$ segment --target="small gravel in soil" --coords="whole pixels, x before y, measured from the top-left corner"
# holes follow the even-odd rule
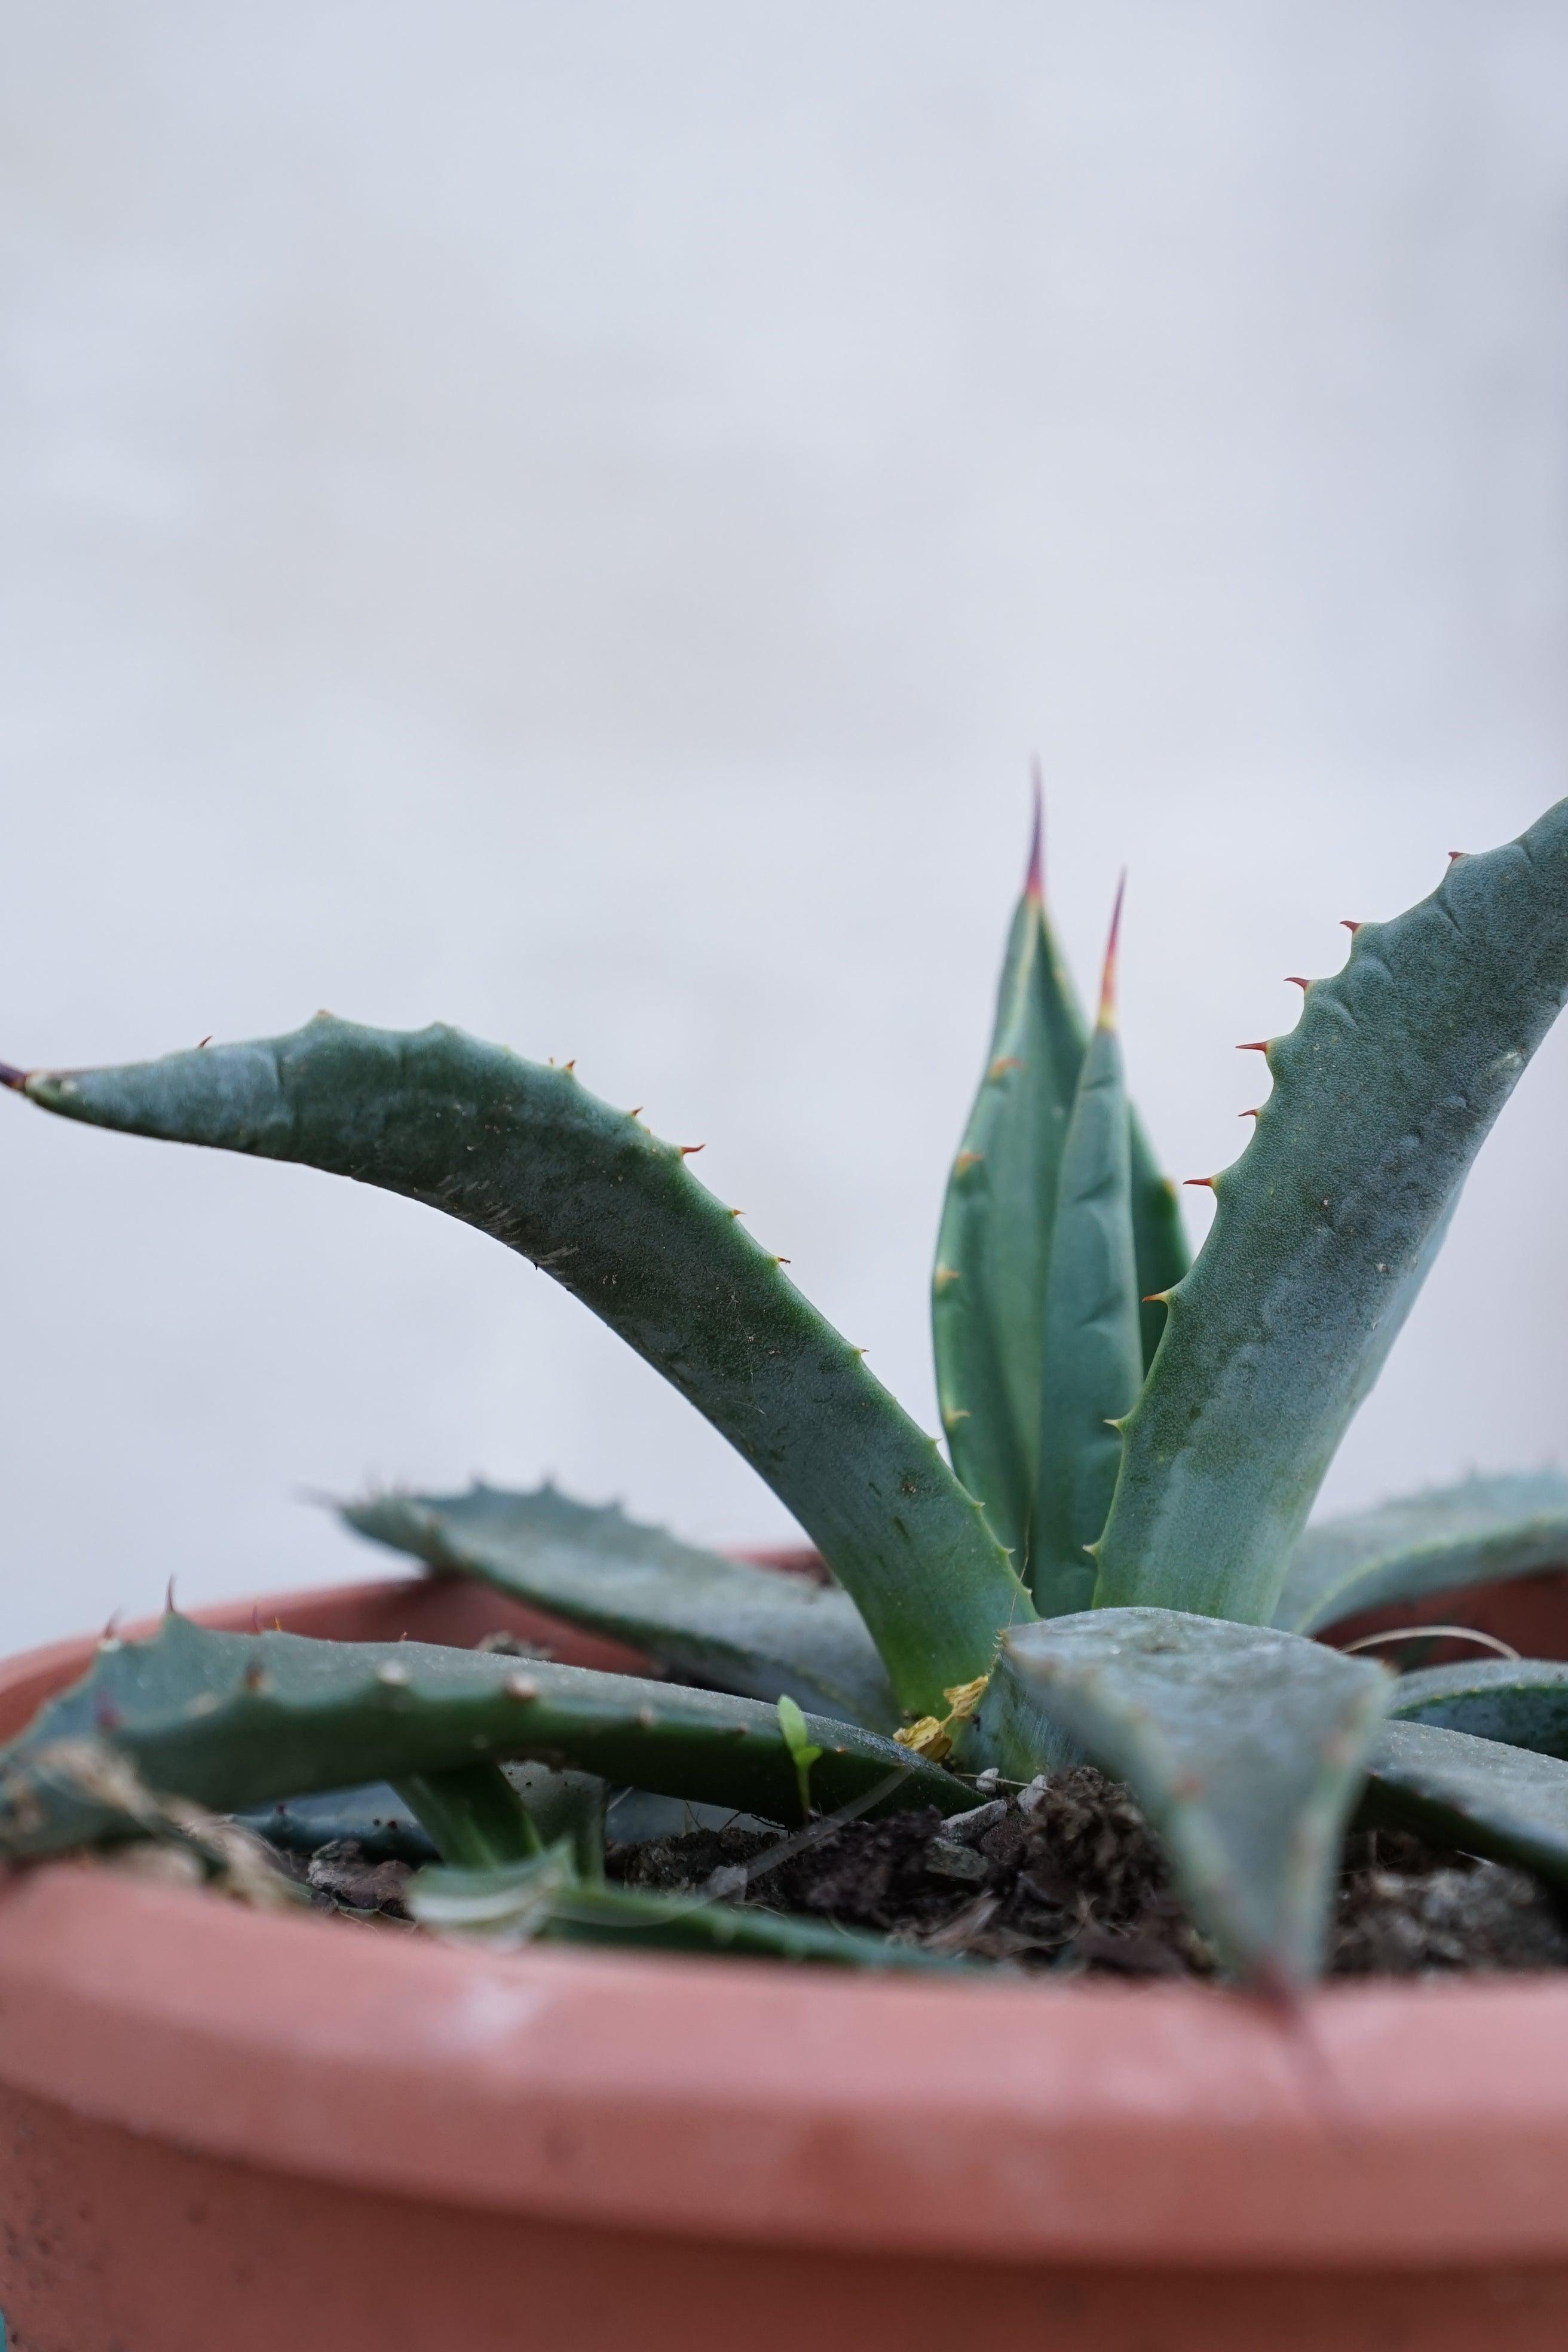
[[[715,1892],[738,1893],[739,1866],[751,1866],[742,1899],[860,1926],[938,1948],[1040,1969],[1149,1977],[1210,1976],[1215,1958],[1174,1896],[1163,1855],[1127,1792],[1086,1766],[1052,1780],[1030,1813],[1010,1801],[954,1823],[930,1810],[834,1828],[769,1869],[756,1870],[775,1838],[738,1830],[703,1831],[610,1852],[610,1874],[637,1887],[700,1888],[723,1872]],[[1458,1969],[1534,1969],[1568,1966],[1568,1924],[1551,1895],[1526,1873],[1454,1853],[1436,1853],[1411,1836],[1383,1832],[1352,1836],[1339,1893],[1328,1972],[1406,1976]]]
[[[632,1887],[694,1891],[842,1922],[933,1948],[1036,1969],[1149,1978],[1210,1977],[1215,1960],[1173,1892],[1163,1856],[1125,1790],[1082,1766],[1032,1791],[1033,1810],[999,1799],[953,1820],[929,1810],[825,1828],[798,1844],[769,1831],[704,1830],[608,1850],[608,1875]],[[1504,1865],[1432,1849],[1412,1835],[1385,1832],[1354,1833],[1348,1841],[1331,1940],[1330,1975],[1406,1977],[1466,1970],[1538,1970],[1568,1967],[1568,1914],[1531,1875]],[[409,1864],[367,1858],[352,1841],[339,1840],[309,1858],[280,1854],[281,1866],[309,1885],[315,1904],[352,1918],[405,1921]],[[769,1852],[786,1843],[791,1850],[769,1866]]]

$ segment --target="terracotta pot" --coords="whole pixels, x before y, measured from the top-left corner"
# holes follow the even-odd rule
[[[0,2298],[18,2352],[694,2352],[744,2344],[747,2352],[950,2352],[958,2345],[1020,2352],[1387,2352],[1391,2347],[1556,2352],[1568,2336],[1568,1980],[1524,1979],[1325,1990],[1293,2028],[1238,1997],[1194,1987],[888,1981],[758,1964],[549,1952],[494,1958],[317,1916],[276,1917],[67,1863],[17,1875],[0,1893]],[[491,1626],[542,1623],[470,1585],[397,1582],[262,1602],[263,1615],[313,1634],[470,1641]],[[0,1667],[0,1735],[85,1664],[86,1642],[34,1653]],[[626,1654],[553,1633],[558,1649],[609,1664]],[[250,1607],[205,1612],[206,1622],[247,1626]]]

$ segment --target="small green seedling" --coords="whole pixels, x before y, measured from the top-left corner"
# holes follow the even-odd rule
[[[823,1748],[812,1743],[805,1716],[795,1698],[786,1693],[781,1695],[775,1705],[781,1729],[795,1770],[803,1821],[809,1821],[812,1810],[810,1781],[811,1767],[822,1758]]]
[[[1318,1969],[1344,1827],[1358,1811],[1568,1881],[1568,1674],[1528,1660],[1408,1678],[1313,1639],[1361,1609],[1568,1560],[1568,1479],[1478,1478],[1344,1521],[1306,1525],[1325,1470],[1426,1278],[1474,1155],[1568,993],[1568,800],[1509,845],[1453,861],[1432,896],[1389,921],[1354,926],[1344,968],[1302,987],[1297,1026],[1256,1046],[1273,1082],[1241,1159],[1211,1179],[1216,1216],[1190,1265],[1175,1196],[1127,1098],[1117,1028],[1114,938],[1093,1025],[1080,1013],[1047,915],[1038,839],[1009,934],[992,1042],[942,1209],[931,1303],[945,1459],[674,1146],[586,1092],[571,1066],[540,1066],[441,1026],[402,1035],[321,1016],[295,1034],[113,1069],[0,1072],[0,1081],[42,1108],[92,1125],[311,1165],[427,1202],[523,1254],[603,1318],[725,1435],[789,1507],[832,1571],[822,1586],[729,1560],[553,1492],[374,1496],[344,1511],[361,1534],[638,1648],[667,1678],[645,1680],[477,1653],[209,1633],[172,1616],[150,1643],[105,1646],[89,1675],[0,1752],[0,1850],[19,1858],[154,1833],[178,1803],[237,1813],[316,1802],[352,1821],[357,1788],[386,1782],[443,1864],[416,1883],[416,1913],[452,1932],[559,1937],[909,1965],[909,1949],[721,1900],[630,1895],[601,1882],[604,1790],[633,1789],[784,1823],[813,1812],[970,1808],[980,1770],[1023,1781],[1084,1757],[1129,1786],[1162,1839],[1194,1918],[1234,1973],[1289,1990]]]

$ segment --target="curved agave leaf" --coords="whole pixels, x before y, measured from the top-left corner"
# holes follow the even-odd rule
[[[347,1643],[274,1633],[255,1635],[217,1633],[170,1614],[149,1642],[104,1647],[87,1677],[43,1708],[21,1735],[0,1749],[0,1853],[42,1853],[128,1833],[124,1818],[93,1801],[53,1759],[93,1739],[125,1754],[146,1787],[225,1812],[383,1779],[399,1785],[488,1758],[530,1758],[663,1794],[720,1803],[787,1823],[798,1816],[797,1772],[775,1711],[757,1701],[543,1662],[418,1643]],[[813,1795],[828,1811],[881,1790],[870,1811],[934,1803],[946,1814],[973,1802],[963,1784],[890,1741],[847,1725],[808,1718],[809,1733],[823,1753],[813,1768]]]
[[[1193,1264],[1176,1187],[1159,1167],[1137,1109],[1130,1105],[1131,1162],[1131,1202],[1144,1373],[1151,1369],[1167,1322],[1166,1296],[1184,1276]]]
[[[1479,1476],[1307,1528],[1296,1546],[1272,1622],[1289,1630],[1312,1633],[1364,1610],[1468,1583],[1502,1579],[1568,1563],[1568,1477],[1553,1471],[1534,1474]]]
[[[1436,894],[1393,921],[1361,925],[1344,970],[1309,987],[1298,1028],[1266,1049],[1275,1084],[1243,1159],[1215,1180],[1217,1216],[1196,1266],[1175,1290],[1159,1357],[1126,1427],[1123,1467],[1099,1555],[1100,1603],[1162,1603],[1246,1622],[1269,1619],[1314,1495],[1347,1423],[1372,1384],[1415,1295],[1474,1155],[1568,991],[1568,801],[1561,802],[1514,844],[1454,863]]]
[[[1008,1683],[1104,1772],[1127,1783],[1165,1844],[1177,1884],[1195,1920],[1231,1968],[1251,1978],[1298,1982],[1320,1968],[1340,1844],[1394,1685],[1383,1666],[1336,1653],[1291,1634],[1169,1611],[1138,1608],[1088,1612],[1026,1626],[1004,1640],[996,1678]]]
[[[1361,1817],[1370,1825],[1408,1829],[1435,1844],[1521,1865],[1558,1884],[1568,1884],[1568,1762],[1433,1723],[1397,1721],[1385,1726],[1373,1752]]]
[[[1030,1580],[1037,1607],[1047,1618],[1089,1608],[1096,1575],[1091,1549],[1104,1528],[1121,1457],[1121,1422],[1132,1407],[1143,1377],[1131,1194],[1131,1151],[1128,1111],[1114,1013],[1114,973],[1121,900],[1119,893],[1099,1017],[1084,1058],[1062,1156],[1044,1316],[1045,1382],[1038,1446],[1038,1477]]]
[[[384,1780],[352,1789],[330,1790],[237,1811],[238,1822],[276,1846],[308,1856],[329,1843],[352,1839],[369,1861],[395,1859],[421,1864],[437,1859],[437,1848],[411,1809]]]
[[[939,1706],[945,1686],[986,1671],[997,1627],[1030,1607],[981,1514],[928,1440],[740,1223],[689,1173],[683,1152],[588,1094],[569,1070],[542,1067],[441,1025],[411,1034],[372,1030],[321,1015],[290,1037],[173,1055],[156,1063],[99,1070],[25,1075],[20,1089],[42,1107],[99,1126],[309,1164],[424,1202],[483,1230],[530,1258],[599,1315],[694,1403],[773,1487],[813,1538],[859,1608],[903,1707],[918,1715]]]
[[[854,1603],[844,1591],[706,1552],[630,1519],[616,1507],[593,1507],[575,1503],[548,1486],[522,1494],[477,1485],[463,1496],[390,1495],[342,1507],[342,1517],[359,1533],[417,1558],[437,1572],[463,1572],[577,1625],[620,1639],[686,1678],[768,1701],[787,1694],[810,1711],[891,1733],[900,1724],[900,1711],[874,1644]]]
[[[1412,1673],[1400,1679],[1390,1713],[1398,1720],[1430,1725],[1568,1760],[1568,1665],[1561,1662],[1489,1658]]]

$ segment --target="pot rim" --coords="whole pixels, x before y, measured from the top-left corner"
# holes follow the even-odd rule
[[[1116,2264],[1449,2265],[1568,2256],[1568,1977],[1326,1987],[1287,2016],[1236,1993],[1197,1986],[878,1979],[769,1963],[543,1949],[500,1957],[311,1915],[261,1914],[72,1860],[18,1871],[0,1889],[0,2080],[90,2116],[248,2164],[412,2197],[707,2238]],[[348,1638],[463,1639],[502,1621],[605,1664],[630,1662],[616,1644],[586,1641],[465,1580],[410,1578],[271,1597],[256,1605],[289,1630]],[[82,1639],[0,1661],[0,1731],[8,1737],[45,1695],[80,1675],[94,1645]],[[248,1602],[192,1612],[205,1624],[247,1631]]]

